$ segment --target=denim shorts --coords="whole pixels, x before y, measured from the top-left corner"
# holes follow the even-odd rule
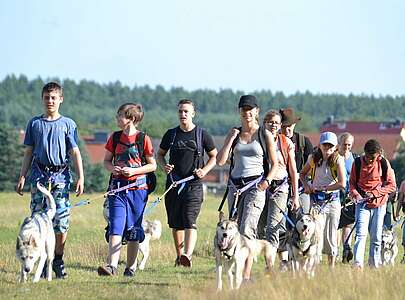
[[[69,230],[70,209],[71,205],[69,200],[69,196],[70,184],[60,183],[54,184],[51,188],[51,193],[54,198],[56,206],[56,212],[55,216],[53,220],[53,224],[55,233],[65,233]],[[46,204],[46,200],[44,196],[41,192],[37,190],[36,183],[31,183],[31,200],[30,207],[32,212],[43,211],[47,209]],[[42,182],[47,188],[48,182]]]

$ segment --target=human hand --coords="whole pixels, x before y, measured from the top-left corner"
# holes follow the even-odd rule
[[[18,194],[22,196],[23,194],[23,190],[25,182],[25,176],[21,176],[18,181],[16,187],[16,191]]]
[[[124,167],[122,168],[121,169],[121,174],[126,177],[130,177],[134,175],[136,175],[136,168],[128,167]]]
[[[264,179],[262,180],[257,184],[257,189],[258,187],[259,191],[265,191],[269,186],[269,184],[267,180]]]
[[[234,140],[240,132],[240,130],[238,128],[234,127],[229,131],[228,136],[233,140]]]
[[[205,177],[206,173],[203,169],[200,168],[198,169],[194,172],[197,177],[200,178],[201,178]]]
[[[75,189],[76,195],[77,196],[79,196],[83,194],[84,190],[84,178],[79,178],[76,185],[76,191]]]
[[[301,206],[299,200],[298,201],[298,196],[294,196],[292,199],[292,209],[295,210],[296,210]]]
[[[119,166],[114,166],[114,169],[113,167],[112,173],[114,176],[118,176],[118,175],[122,174],[122,168]]]
[[[164,167],[164,171],[168,174],[174,169],[174,165],[168,164],[167,163]]]

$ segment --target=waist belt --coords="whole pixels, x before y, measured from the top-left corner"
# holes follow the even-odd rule
[[[36,161],[36,163],[38,167],[41,171],[48,172],[52,172],[52,173],[61,171],[62,170],[67,167],[67,164],[59,165],[48,165],[50,166],[44,165]]]
[[[243,177],[235,178],[231,178],[231,180],[234,186],[238,188],[245,186],[245,185],[254,180],[260,177],[262,175],[259,175],[255,176]]]
[[[128,189],[137,189],[142,187],[146,187],[146,177],[142,178],[138,178],[134,180],[117,179],[113,179],[110,187],[111,191],[108,193],[116,192]]]
[[[328,200],[334,201],[335,200],[339,199],[339,191],[334,191],[336,192],[328,192],[330,193],[324,192],[317,192],[313,194],[312,195],[313,200],[318,202],[322,202]]]

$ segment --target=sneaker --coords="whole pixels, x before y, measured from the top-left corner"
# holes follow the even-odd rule
[[[400,262],[401,264],[405,264],[405,253]]]
[[[181,265],[180,262],[180,257],[177,257],[174,264],[174,267],[179,267]]]
[[[135,275],[135,270],[129,268],[125,268],[125,270],[123,274],[125,277],[134,277]]]
[[[282,260],[280,263],[279,268],[280,272],[287,272],[288,270],[288,261],[286,260]]]
[[[52,267],[53,271],[55,272],[57,280],[58,279],[66,279],[68,276],[68,274],[66,273],[63,259],[55,259],[57,260],[53,260]]]
[[[100,266],[98,269],[98,275],[103,276],[116,276],[117,274],[117,268],[109,265],[105,266]]]
[[[190,267],[190,268],[192,267],[192,263],[191,258],[190,258],[184,254],[180,256],[179,262],[181,266],[186,267]]]

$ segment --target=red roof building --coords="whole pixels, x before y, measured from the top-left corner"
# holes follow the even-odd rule
[[[304,134],[312,141],[313,145],[319,145],[319,137],[322,132],[330,131],[335,133],[338,135],[345,132],[351,133],[354,137],[353,152],[360,154],[363,153],[364,144],[370,139],[376,139],[384,149],[385,155],[389,160],[395,159],[402,141],[405,141],[405,124],[399,121],[391,122],[376,122],[354,121],[334,121],[330,117],[323,125],[320,129],[320,133],[309,133]]]

